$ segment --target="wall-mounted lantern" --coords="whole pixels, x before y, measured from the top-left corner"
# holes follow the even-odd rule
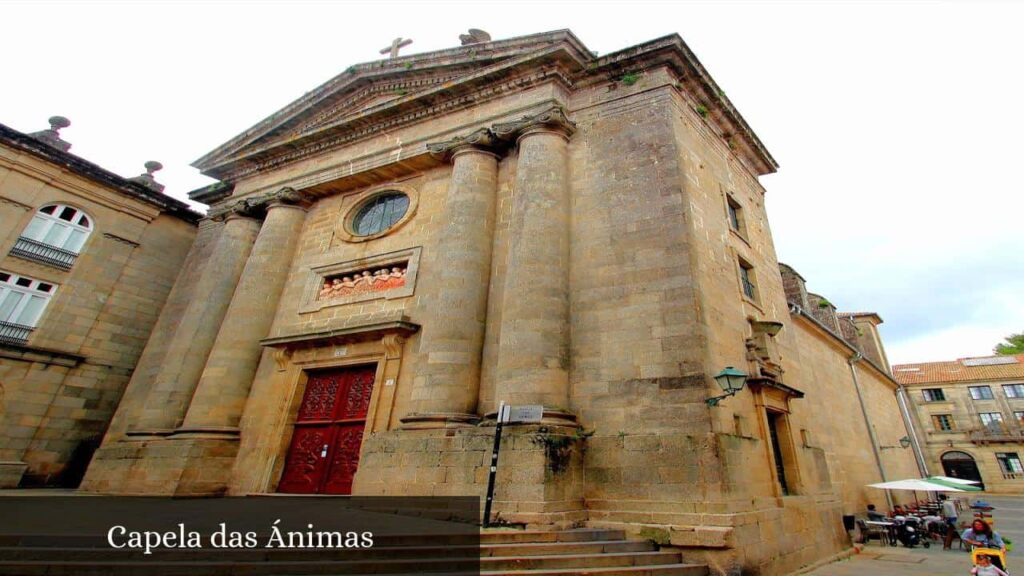
[[[707,406],[717,406],[721,400],[734,395],[742,389],[746,382],[747,378],[747,374],[731,366],[728,366],[714,377],[715,380],[725,393],[722,395],[706,399]]]

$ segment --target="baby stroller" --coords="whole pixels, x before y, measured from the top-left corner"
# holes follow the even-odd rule
[[[894,519],[896,539],[906,547],[911,548],[919,544],[923,545],[926,548],[930,547],[930,541],[922,538],[923,534],[921,524],[921,520],[915,517],[896,516]]]
[[[991,560],[992,564],[998,567],[1004,571],[1009,572],[1006,561],[1006,553],[1000,549],[979,547],[972,548],[971,554],[972,564],[978,565],[977,559],[979,555],[983,555],[988,556]]]

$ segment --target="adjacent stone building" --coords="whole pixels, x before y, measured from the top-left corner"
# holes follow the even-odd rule
[[[908,388],[919,423],[919,434],[925,444],[929,468],[939,474],[981,481],[986,491],[997,493],[1024,494],[1024,468],[1021,461],[1024,456],[1024,355],[1008,355],[957,359],[953,361],[906,364],[893,366],[894,376]]]
[[[53,117],[50,129],[27,135],[0,124],[0,393],[0,487],[77,485],[110,420],[191,245],[200,215],[188,209],[186,204],[164,195],[151,174],[160,164],[147,162],[147,173],[135,178],[123,178],[68,152],[70,145],[59,137],[59,130],[69,125],[65,118]]]
[[[482,34],[465,35],[463,47],[355,65],[196,162],[197,168],[223,182],[192,196],[212,206],[104,442],[88,472],[82,489],[100,493],[202,495],[267,493],[481,495],[485,492],[495,413],[500,402],[544,407],[541,422],[510,426],[503,444],[495,507],[501,519],[540,527],[613,526],[680,546],[721,574],[781,574],[839,552],[850,544],[840,518],[886,497],[864,484],[919,474],[911,451],[898,446],[907,433],[876,328],[877,315],[838,316],[828,302],[807,293],[798,274],[777,264],[758,177],[776,170],[776,162],[680,37],[672,35],[598,57],[567,30],[491,42]],[[724,400],[714,378],[729,366],[749,375],[743,390]]]

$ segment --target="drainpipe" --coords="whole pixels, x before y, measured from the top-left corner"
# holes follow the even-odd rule
[[[929,473],[926,461],[923,454],[912,418],[908,408],[908,401],[905,387],[901,384],[897,386],[896,394],[898,403],[900,407],[903,418],[911,440],[911,444],[914,452],[918,467],[922,477],[929,477]]]
[[[859,352],[857,352],[848,359],[848,363],[861,410],[868,432],[874,457],[883,482],[887,481],[886,475],[882,461],[878,442],[876,437],[874,428],[871,423],[859,384],[859,381],[855,364],[863,359],[863,355]],[[893,507],[893,501],[890,491],[886,489],[885,494],[890,511]]]

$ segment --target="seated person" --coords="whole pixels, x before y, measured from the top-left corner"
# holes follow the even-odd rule
[[[877,511],[875,504],[867,504],[867,519],[871,521],[883,521],[886,519],[885,515]]]
[[[974,576],[1009,576],[1005,571],[993,564],[990,556],[983,554],[977,555],[977,563],[972,569],[970,574]]]
[[[992,530],[991,526],[986,522],[980,519],[975,519],[970,528],[964,531],[961,536],[963,542],[973,547],[995,548],[1005,551],[1005,544],[999,534]]]
[[[891,515],[892,517],[901,516],[906,516],[907,512],[903,508],[902,506],[897,504],[898,505],[894,505]]]

